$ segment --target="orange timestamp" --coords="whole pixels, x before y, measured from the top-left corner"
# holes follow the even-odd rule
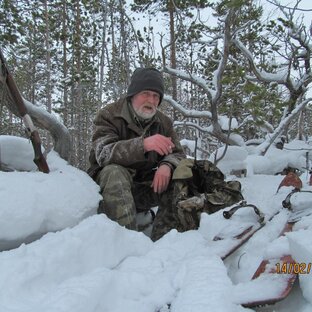
[[[310,274],[311,269],[312,267],[312,263],[308,263],[304,262],[301,263],[291,262],[289,263],[276,263],[276,273],[279,274]]]

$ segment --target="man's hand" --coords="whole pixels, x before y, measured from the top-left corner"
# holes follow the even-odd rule
[[[143,140],[144,148],[145,152],[153,151],[157,152],[161,156],[170,154],[175,146],[171,139],[171,138],[158,134],[155,134],[155,135],[148,137]]]
[[[170,181],[171,177],[171,169],[168,165],[164,164],[161,164],[156,171],[151,187],[153,188],[154,192],[160,194],[165,191],[166,191]]]

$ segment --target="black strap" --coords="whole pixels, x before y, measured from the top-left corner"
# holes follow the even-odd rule
[[[312,193],[312,191],[306,190],[301,190],[298,188],[296,188],[292,190],[286,197],[283,201],[282,203],[283,207],[288,209],[291,210],[292,210],[292,206],[290,200],[293,194],[300,192],[302,193],[304,192],[308,193]]]
[[[245,207],[249,207],[253,208],[255,213],[259,216],[258,221],[261,225],[264,221],[264,215],[255,205],[251,204],[247,204],[246,201],[242,201],[237,205],[233,207],[229,210],[228,211],[224,211],[223,214],[224,218],[229,219],[231,218],[236,211],[240,209]]]

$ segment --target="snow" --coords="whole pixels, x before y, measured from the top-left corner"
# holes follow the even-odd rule
[[[214,159],[220,159],[220,161],[218,161],[217,165],[222,172],[227,175],[227,174],[231,174],[232,169],[233,170],[240,170],[245,169],[247,168],[247,164],[246,159],[248,155],[248,154],[247,150],[243,147],[237,146],[227,146],[226,148],[224,147],[219,148],[216,152],[217,153],[212,153],[209,159],[210,161],[214,162]]]
[[[0,159],[2,163],[6,165],[7,168],[12,169],[30,171],[35,170],[36,166],[34,162],[32,162],[33,154],[32,144],[30,140],[26,140],[22,138],[16,137],[12,141],[12,137],[7,135],[1,135],[0,154]],[[15,153],[18,149],[20,153]]]
[[[90,178],[86,173],[69,165],[53,151],[48,154],[47,160],[51,171],[48,175],[40,172],[0,172],[0,201],[1,205],[0,214],[0,249],[16,247],[22,242],[27,242],[48,232],[59,230],[76,225],[85,218],[96,213],[97,206],[100,199],[99,188]],[[31,143],[27,139],[5,136],[0,136],[1,156],[2,161],[10,168],[15,168],[19,170],[27,170],[32,167],[33,152]]]
[[[237,129],[238,127],[238,122],[236,118],[232,118],[230,119],[226,116],[220,115],[218,121],[222,129],[226,131],[232,129]]]
[[[222,210],[210,215],[202,214],[199,230],[182,233],[173,230],[156,242],[152,242],[145,234],[125,229],[102,215],[97,215],[96,210],[100,200],[99,189],[86,173],[70,166],[53,151],[49,152],[47,159],[51,172],[46,174],[34,170],[32,163],[32,147],[27,140],[14,137],[0,136],[1,161],[11,168],[25,171],[0,172],[0,312],[79,311],[97,312],[110,311],[144,312],[167,311],[179,312],[240,311],[272,311],[285,312],[296,311],[301,312],[312,311],[312,273],[299,275],[299,279],[289,297],[272,307],[251,309],[244,308],[240,303],[276,294],[284,285],[279,281],[268,280],[265,276],[257,280],[250,280],[262,260],[290,253],[297,263],[312,263],[312,215],[306,216],[295,224],[294,231],[278,238],[290,213],[282,207],[282,202],[290,191],[290,186],[277,189],[284,176],[274,174],[289,165],[300,165],[303,172],[300,177],[306,190],[312,190],[308,184],[309,176],[305,169],[305,154],[310,146],[300,141],[286,145],[283,151],[271,147],[267,156],[257,156],[252,149],[245,147],[229,148],[222,165],[229,170],[235,162],[244,163],[248,176],[240,178],[227,174],[227,180],[239,180],[242,185],[242,191],[246,201],[257,206],[265,216],[266,225],[258,231],[239,249],[224,261],[220,257],[233,243],[233,239],[227,236],[236,234],[245,226],[257,224],[257,216],[251,207],[239,210],[230,220],[223,219]],[[312,193],[295,193],[290,200],[295,211],[311,208]],[[227,238],[219,241],[212,240],[216,236]]]
[[[312,305],[312,275],[310,267],[312,266],[312,243],[311,241],[312,229],[308,230],[303,230],[287,234],[288,239],[290,244],[290,248],[291,252],[295,255],[295,259],[298,263],[302,265],[307,265],[303,269],[302,274],[299,275],[299,279],[302,286],[303,297]]]

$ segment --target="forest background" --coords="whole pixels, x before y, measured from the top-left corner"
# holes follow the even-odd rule
[[[309,141],[312,135],[310,86],[312,81],[311,62],[312,45],[311,41],[312,29],[305,17],[312,9],[302,8],[302,1],[275,1],[232,0],[224,1],[194,0],[136,0],[132,1],[116,0],[26,0],[1,0],[0,5],[0,45],[15,80],[24,98],[31,116],[40,129],[40,134],[46,150],[53,148],[73,165],[83,170],[87,168],[93,128],[93,120],[98,109],[125,94],[131,75],[135,68],[142,66],[154,66],[164,72],[166,88],[165,101],[161,107],[175,122],[175,126],[180,138],[192,141],[197,138],[200,157],[205,158],[222,145],[257,146],[257,154],[264,155],[270,146],[296,139]],[[22,123],[12,99],[7,94],[4,83],[0,83],[0,134],[26,136]],[[186,144],[188,155],[193,153]]]

